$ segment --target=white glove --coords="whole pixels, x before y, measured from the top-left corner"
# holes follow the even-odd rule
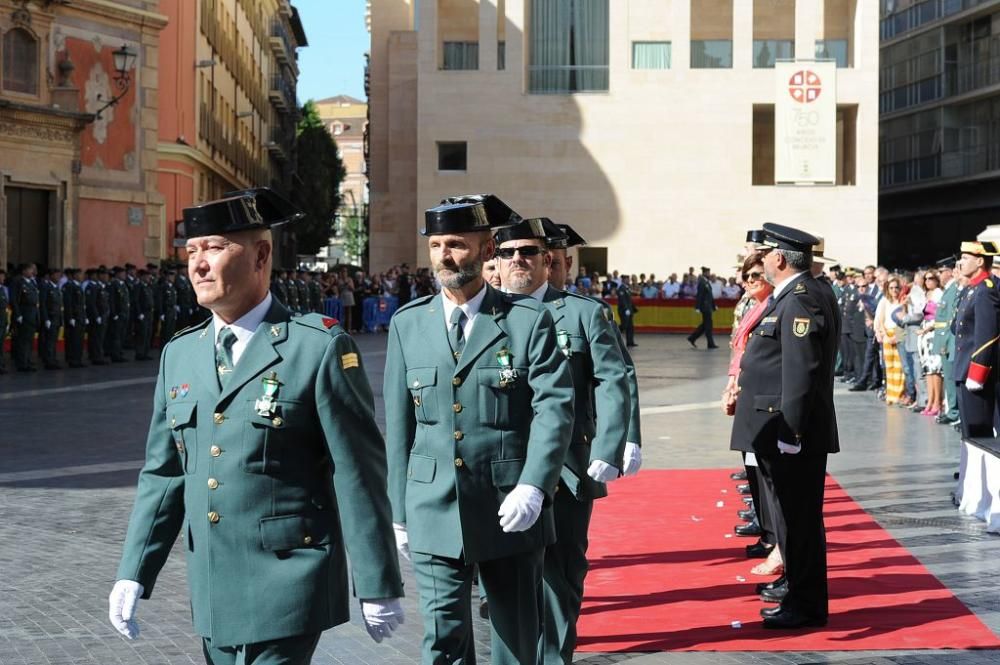
[[[160,318],[160,321],[164,321],[165,319],[165,315],[161,314],[159,318]]]
[[[97,319],[96,320],[98,325],[101,325],[103,321],[102,322],[102,317],[97,317]]]
[[[385,598],[387,599],[361,600],[361,606],[365,627],[369,634],[376,643],[380,643],[383,638],[391,637],[392,632],[400,625],[404,623],[404,613],[398,598]]]
[[[23,322],[23,316],[21,316],[19,315],[16,320],[16,321],[18,324],[22,324]]]
[[[71,327],[75,327],[76,325],[76,320],[72,318],[69,321],[69,323]]]
[[[978,382],[971,378],[967,378],[965,384],[966,388],[971,392],[977,392],[983,390],[984,385]]]
[[[109,596],[109,618],[111,623],[118,632],[130,640],[138,637],[140,631],[135,619],[135,609],[137,602],[144,592],[144,586],[132,580],[117,580]]]
[[[505,533],[524,531],[530,528],[537,520],[541,513],[543,498],[543,494],[541,490],[533,486],[524,484],[518,484],[503,501],[498,512],[500,518],[499,523]]]
[[[89,319],[85,319],[85,325],[90,325],[90,321]]]
[[[141,321],[145,320],[144,319],[144,314],[139,314],[138,316],[138,320]]]
[[[779,440],[777,446],[780,452],[786,454],[796,454],[800,453],[802,448],[801,443],[794,445]]]
[[[46,320],[45,323],[45,327],[47,330],[51,328],[51,322],[50,320]]]
[[[117,321],[119,317],[117,316],[119,315],[114,315],[112,318],[113,321]]]
[[[631,315],[631,311],[630,309],[626,309],[624,312],[624,316],[629,316]]]
[[[598,482],[609,482],[618,478],[620,474],[618,467],[611,465],[601,460],[597,459],[592,461],[589,466],[587,473],[592,479]]]
[[[641,446],[632,442],[626,442],[624,454],[624,464],[623,475],[630,476],[637,474],[641,467],[642,463],[642,457]]]
[[[180,313],[181,309],[179,305],[175,305],[175,311]]]
[[[408,536],[405,524],[393,523],[393,526],[397,550],[402,557],[408,561],[411,561],[410,549],[408,543]]]

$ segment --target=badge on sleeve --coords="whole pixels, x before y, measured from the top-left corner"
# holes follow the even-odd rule
[[[794,318],[793,323],[793,332],[796,337],[804,337],[808,334],[811,322],[809,318]]]
[[[343,354],[341,358],[342,368],[346,370],[346,369],[355,368],[359,367],[359,360],[358,353],[351,353]]]

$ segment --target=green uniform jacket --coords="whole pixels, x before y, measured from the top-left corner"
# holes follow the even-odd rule
[[[59,287],[55,284],[46,280],[41,287],[41,302],[40,306],[42,319],[41,323],[43,327],[46,320],[50,325],[49,329],[54,335],[63,324],[63,302],[62,293]]]
[[[40,317],[40,300],[39,287],[32,280],[22,277],[17,277],[11,287],[10,303],[12,310],[13,323],[17,325],[23,325],[27,328],[34,328],[39,325]],[[18,317],[22,317],[22,322],[17,324]]]
[[[611,323],[619,351],[625,363],[626,376],[629,390],[629,420],[626,441],[641,446],[641,427],[638,382],[634,362],[619,328],[614,322],[614,316],[611,306],[602,299],[588,296],[584,296],[600,305],[605,310],[608,319]]]
[[[274,301],[234,369],[225,390],[219,391],[215,368],[214,327],[211,319],[176,335],[163,350],[143,468],[117,578],[139,581],[147,599],[179,532],[184,532],[194,629],[217,646],[253,643],[320,631],[348,621],[350,596],[345,548],[350,552],[355,594],[363,600],[403,595],[386,491],[385,447],[375,422],[372,393],[354,342],[333,320],[316,315],[292,319],[286,308]],[[273,414],[260,416],[254,402],[265,394],[262,379],[274,373],[279,384]]]
[[[591,500],[607,496],[606,484],[595,481],[586,474],[590,462],[598,459],[622,469],[630,409],[629,386],[624,363],[615,334],[601,306],[589,298],[560,291],[550,286],[542,299],[551,314],[557,334],[557,344],[569,362],[573,378],[575,398],[573,434],[560,479],[578,500]]]
[[[931,346],[931,351],[947,358],[954,358],[955,352],[955,336],[951,329],[951,325],[957,311],[959,296],[959,286],[957,278],[953,280],[945,287],[935,313],[934,330]]]
[[[124,280],[115,278],[110,282],[111,292],[111,317],[118,317],[117,321],[128,322],[130,315],[131,299],[128,287]]]
[[[442,295],[421,298],[398,310],[391,320],[384,380],[390,494],[395,522],[406,523],[412,551],[474,562],[499,558],[543,548],[555,540],[554,521],[549,508],[529,530],[504,534],[497,513],[506,494],[520,483],[542,489],[548,506],[556,489],[572,432],[574,395],[570,367],[558,348],[550,314],[541,304],[526,296],[508,296],[487,285],[484,300],[460,359],[453,359],[443,312]],[[518,375],[513,385],[501,386],[499,353],[505,348]]]

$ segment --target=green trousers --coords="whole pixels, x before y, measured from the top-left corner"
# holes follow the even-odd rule
[[[209,638],[203,638],[203,652],[207,665],[309,665],[322,633],[314,633],[305,635],[246,645],[221,647],[213,647]]]
[[[557,537],[557,541],[545,549],[543,576],[544,604],[544,629],[541,651],[543,664],[548,665],[559,665],[572,663],[577,636],[576,624],[580,614],[588,565],[586,554],[588,546],[588,531],[593,509],[593,500],[578,501],[561,482],[555,495],[553,506]]]
[[[489,603],[491,628],[491,662],[495,665],[530,665],[537,662],[542,626],[542,587],[543,550],[536,550],[509,557],[478,562],[480,578]],[[453,559],[414,552],[412,556],[424,627],[422,665],[475,665],[476,659],[472,625],[471,599],[474,565],[462,559]]]
[[[957,419],[960,417],[958,406],[957,393],[957,386],[954,377],[954,361],[946,357],[942,357],[943,382],[944,384],[946,414],[948,418]]]

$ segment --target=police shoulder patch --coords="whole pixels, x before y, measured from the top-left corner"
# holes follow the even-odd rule
[[[798,294],[807,293],[807,288],[801,281],[794,287],[793,293]]]
[[[988,288],[993,288],[994,285],[992,280],[988,278],[984,280],[985,283]]]
[[[811,320],[808,318],[802,318],[796,317],[793,321],[793,332],[796,337],[805,337],[809,331]]]

